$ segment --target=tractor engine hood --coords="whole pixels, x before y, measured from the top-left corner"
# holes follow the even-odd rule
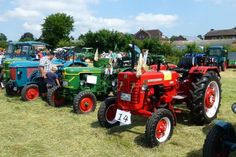
[[[17,62],[13,62],[11,65],[10,63],[10,68],[15,67],[22,67],[20,68],[27,67],[27,68],[34,67],[38,67],[39,66],[39,62],[33,61],[16,61]]]
[[[97,68],[80,67],[68,67],[64,68],[64,71],[65,75],[79,75],[81,73],[102,73],[103,69]]]

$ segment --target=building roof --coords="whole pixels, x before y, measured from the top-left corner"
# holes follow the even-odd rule
[[[232,28],[234,29],[230,29],[218,30],[212,30],[208,32],[205,36],[205,37],[208,36],[225,36],[236,35],[236,28]]]
[[[150,38],[151,37],[152,38],[159,37],[161,32],[162,35],[162,33],[159,29],[145,30],[141,29],[136,33],[134,34],[136,35],[141,32],[143,31],[144,32],[148,34]]]

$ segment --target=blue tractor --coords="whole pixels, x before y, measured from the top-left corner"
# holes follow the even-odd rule
[[[9,67],[10,64],[16,61],[23,61],[27,60],[31,61],[35,61],[39,60],[38,53],[37,55],[36,50],[43,49],[47,49],[45,48],[49,45],[48,44],[40,42],[32,41],[29,41],[25,42],[10,42],[8,43],[8,47],[3,59],[2,58],[1,67],[1,77],[0,75],[1,81],[2,81],[6,83],[9,79],[10,78]]]
[[[7,82],[6,87],[6,93],[7,95],[11,95],[20,94],[22,98],[22,100],[27,101],[35,100],[35,99],[39,97],[41,92],[46,88],[46,85],[44,80],[41,76],[39,70],[39,62],[37,61],[15,61],[14,63],[10,64],[10,80]],[[55,65],[63,63],[62,66],[58,67],[57,75],[58,75],[60,79],[62,75],[62,70],[66,67],[75,66],[79,66],[86,67],[87,65],[86,63],[79,61],[81,60],[70,61],[66,61],[58,59],[53,59],[52,61]]]
[[[217,121],[215,125],[213,127],[209,132],[205,140],[205,142],[203,148],[203,157],[227,157],[231,154],[229,153],[236,151],[236,135],[235,131],[233,127],[230,123],[222,121]],[[231,108],[232,108],[232,110],[236,115],[236,103],[234,103]]]

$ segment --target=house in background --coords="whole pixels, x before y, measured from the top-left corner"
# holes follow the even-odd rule
[[[207,33],[205,35],[205,40],[221,39],[236,39],[236,27],[232,29],[216,30],[212,29]]]
[[[163,34],[160,30],[156,29],[150,30],[145,30],[141,29],[136,33],[133,35],[138,39],[142,40],[146,38],[150,38],[161,39],[159,40],[163,39]]]

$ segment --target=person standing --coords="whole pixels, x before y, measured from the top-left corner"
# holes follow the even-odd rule
[[[42,93],[42,97],[45,98],[46,98],[47,88],[47,81],[46,83],[47,79],[47,73],[51,73],[51,69],[52,69],[54,65],[53,66],[52,59],[54,58],[55,54],[52,52],[51,52],[46,55],[48,56],[43,57],[40,59],[39,68],[40,74],[43,79],[42,80],[42,87],[40,88],[41,90],[40,92]],[[52,76],[50,75],[48,75],[48,76]]]

